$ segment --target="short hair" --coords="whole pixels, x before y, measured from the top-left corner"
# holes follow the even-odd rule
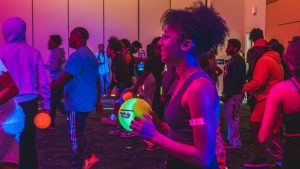
[[[285,49],[283,45],[280,43],[278,43],[271,46],[271,48],[272,50],[278,52],[280,56],[283,56],[284,50]]]
[[[156,44],[160,41],[161,37],[156,37],[152,40],[151,44],[154,45],[158,45]]]
[[[288,66],[292,75],[296,77],[300,78],[300,38],[299,38],[292,40],[290,44],[288,46],[286,54],[284,58],[285,63],[288,65],[292,65],[292,67],[290,66]]]
[[[113,36],[109,38],[108,43],[108,47],[112,50],[116,52],[122,52],[123,46],[123,44],[117,37]]]
[[[130,41],[127,39],[121,39],[122,43],[124,44],[127,49],[130,48]]]
[[[142,48],[142,44],[138,41],[137,40],[133,42],[132,41],[132,46],[138,49]]]
[[[228,44],[232,44],[236,49],[240,50],[241,48],[241,44],[239,40],[237,39],[229,39],[228,42]]]
[[[101,46],[105,47],[105,45],[101,43],[98,45],[98,47]]]
[[[257,47],[253,47],[248,50],[247,55],[247,57],[246,55],[248,62],[250,59],[252,63],[256,63],[263,55],[265,53],[269,50],[268,49],[267,47],[259,46],[255,46]]]
[[[191,39],[195,45],[193,49],[195,52],[197,57],[199,57],[207,51],[214,46],[222,45],[224,44],[224,40],[228,33],[228,29],[224,20],[220,16],[214,9],[213,7],[208,7],[199,1],[198,3],[194,3],[194,5],[188,8],[181,10],[170,9],[165,12],[161,18],[161,22],[163,27],[168,25],[177,29],[181,37],[180,37],[179,41],[183,41],[186,39]]]
[[[268,47],[269,46],[271,46],[279,43],[279,41],[277,39],[273,38],[271,39],[267,42]]]
[[[253,42],[254,42],[259,39],[263,39],[264,37],[263,32],[264,31],[259,28],[253,28],[250,33],[249,35],[249,39]]]
[[[50,38],[57,46],[60,46],[62,42],[62,40],[60,36],[58,35],[50,35],[49,39]]]
[[[89,34],[87,30],[88,29],[86,29],[82,27],[77,27],[72,30],[78,32],[82,35],[82,37],[83,39],[88,40],[89,38]]]

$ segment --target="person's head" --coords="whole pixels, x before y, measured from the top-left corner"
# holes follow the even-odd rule
[[[292,40],[290,44],[289,44],[287,48],[286,55],[284,56],[284,60],[286,64],[287,64],[290,71],[293,77],[300,78],[300,38],[299,38],[297,39]]]
[[[87,30],[85,28],[81,27],[77,27],[73,29],[70,34],[69,41],[69,46],[72,48],[77,49],[81,46],[86,45],[87,41],[89,38],[89,34]]]
[[[6,43],[22,42],[26,41],[26,24],[24,20],[18,17],[10,17],[12,18],[8,18],[3,24],[2,29],[3,36]]]
[[[121,39],[122,42],[127,50],[130,48],[130,44],[131,45],[129,40],[127,39]]]
[[[123,52],[123,48],[124,46],[122,42],[116,37],[113,36],[109,38],[108,43],[107,49],[106,51],[108,56],[113,58],[117,55],[115,54],[121,53]]]
[[[179,10],[171,9],[165,12],[161,19],[162,24],[164,31],[163,37],[160,41],[161,49],[162,61],[166,63],[173,63],[177,64],[181,62],[184,56],[192,56],[192,59],[196,59],[201,61],[205,57],[201,57],[206,53],[214,46],[217,46],[224,43],[224,39],[228,33],[228,30],[226,26],[225,22],[219,15],[212,7],[208,7],[200,3],[196,3],[193,7],[187,8],[183,10]],[[208,59],[206,56],[204,60]]]
[[[265,53],[268,51],[268,48],[264,46],[256,46],[254,47],[253,47],[248,50],[246,58],[248,63],[253,66],[251,67],[254,69],[256,63],[263,55]]]
[[[58,35],[51,35],[49,36],[48,45],[48,49],[51,49],[49,50],[56,48],[57,48],[61,45],[62,41],[61,37]]]
[[[142,44],[140,42],[136,40],[137,41],[132,42],[131,47],[131,53],[135,53],[139,51],[138,50],[142,48]]]
[[[273,38],[271,39],[267,42],[268,47],[269,46],[271,46],[279,43],[279,41],[277,39]]]
[[[98,47],[98,51],[100,52],[104,52],[104,48],[105,48],[104,44],[99,44]]]
[[[146,48],[147,57],[149,57],[149,58],[154,56],[153,45],[152,44],[148,44]]]
[[[264,37],[263,32],[264,31],[259,28],[253,28],[250,33],[249,35],[249,39],[253,42],[254,42],[259,39],[263,39]]]
[[[161,49],[159,42],[161,39],[161,37],[155,37],[152,41],[151,43],[153,51],[153,56],[161,56],[161,50],[160,47]]]
[[[285,49],[283,45],[281,43],[277,43],[275,44],[271,46],[270,45],[271,50],[278,52],[278,54],[282,57],[284,52],[284,48]]]
[[[226,51],[227,55],[232,55],[230,56],[237,55],[241,48],[241,44],[239,40],[237,39],[229,39],[227,45]]]

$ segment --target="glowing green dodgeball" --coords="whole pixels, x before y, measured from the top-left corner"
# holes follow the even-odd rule
[[[133,98],[129,99],[122,104],[119,110],[118,117],[120,123],[126,130],[131,131],[133,130],[130,127],[132,120],[134,120],[134,117],[137,116],[141,118],[145,118],[141,115],[144,113],[149,114],[152,110],[150,105],[145,100],[137,98]]]

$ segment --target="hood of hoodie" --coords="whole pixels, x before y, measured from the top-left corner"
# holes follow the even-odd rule
[[[267,52],[262,56],[265,57],[269,57],[275,60],[276,62],[281,63],[281,58],[279,54],[277,52],[273,51],[269,51]]]
[[[26,24],[21,18],[17,17],[13,17],[8,19],[4,22],[2,29],[3,36],[5,41],[5,43],[24,42],[26,41]]]

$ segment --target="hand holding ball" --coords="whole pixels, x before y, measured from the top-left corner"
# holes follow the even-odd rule
[[[51,119],[49,113],[46,111],[45,110],[38,112],[38,115],[37,113],[34,119],[34,123],[37,128],[42,129],[48,128],[50,125]]]

